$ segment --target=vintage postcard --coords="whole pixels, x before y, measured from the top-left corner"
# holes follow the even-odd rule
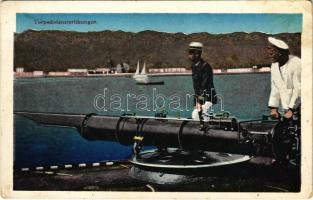
[[[310,198],[312,194],[312,3],[308,1],[154,1],[150,2],[138,1],[38,2],[2,2],[1,10],[1,197],[6,198],[64,198],[155,199],[266,198]]]

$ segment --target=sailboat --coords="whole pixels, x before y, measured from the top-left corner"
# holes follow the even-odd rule
[[[140,64],[138,59],[137,68],[135,74],[133,77],[136,81],[138,83],[147,83],[149,82],[149,78],[146,72],[146,63],[144,62],[143,68],[140,74]]]
[[[160,84],[164,84],[164,82],[163,81],[159,82],[152,82],[150,81],[150,77],[148,75],[146,71],[146,64],[144,61],[143,68],[140,73],[140,64],[138,59],[136,71],[134,75],[133,74],[133,79],[135,79],[136,83],[140,85],[140,84],[143,85],[149,85]]]

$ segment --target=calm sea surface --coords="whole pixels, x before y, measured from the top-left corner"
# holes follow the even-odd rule
[[[14,111],[46,112],[61,113],[93,113],[118,116],[124,113],[130,113],[134,112],[138,115],[145,115],[154,116],[155,113],[163,110],[167,111],[169,116],[178,117],[190,117],[193,105],[192,97],[193,91],[191,76],[154,76],[151,81],[164,81],[164,85],[136,85],[135,81],[129,77],[69,77],[47,78],[19,78],[14,81]],[[14,116],[14,167],[27,167],[76,163],[126,159],[131,155],[131,147],[118,144],[113,142],[99,141],[88,141],[80,137],[75,128],[63,128],[39,125],[32,121],[19,116]],[[219,103],[213,107],[214,113],[224,109],[240,120],[256,119],[268,113],[267,104],[270,91],[270,73],[260,74],[243,74],[215,75],[214,82],[219,98]]]

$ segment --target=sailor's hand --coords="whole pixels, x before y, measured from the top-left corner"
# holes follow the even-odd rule
[[[284,114],[284,118],[289,119],[293,116],[293,112],[290,110],[289,110]]]
[[[209,108],[213,105],[212,104],[210,101],[206,101],[204,105],[202,105],[202,109],[206,111],[210,109]]]
[[[276,108],[272,108],[274,109],[271,109],[271,112],[270,116],[275,119],[278,119],[279,118],[279,114]]]
[[[199,110],[198,111],[198,112],[202,110],[202,105],[200,103],[196,103],[195,109]]]

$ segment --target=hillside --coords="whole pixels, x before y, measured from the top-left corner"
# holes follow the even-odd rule
[[[206,33],[195,33],[187,35],[180,33],[169,33],[150,31],[145,31],[137,33],[118,31],[84,32],[60,31],[42,31],[28,30],[22,33],[16,33],[14,37],[14,67],[24,67],[25,71],[41,70],[46,71],[64,71],[69,68],[90,68],[105,67],[111,58],[115,64],[120,62],[127,61],[134,71],[138,58],[141,62],[145,60],[148,67],[158,68],[159,67],[189,67],[190,64],[187,58],[187,53],[186,49],[189,42],[194,41],[202,42],[205,46],[203,56],[214,68],[250,67],[254,65],[269,65],[269,60],[266,55],[267,34],[257,32],[251,33],[236,32],[236,33],[214,35]],[[301,33],[281,33],[273,36],[282,39],[288,43],[293,54],[300,56],[301,37]]]

